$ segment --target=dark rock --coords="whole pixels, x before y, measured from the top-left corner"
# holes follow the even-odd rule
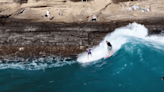
[[[87,23],[89,22],[83,23],[54,23],[46,22],[48,23],[34,22],[29,21],[31,20],[26,20],[10,19],[10,18],[5,21],[4,22],[3,26],[0,26],[0,50],[1,58],[6,58],[5,55],[11,56],[28,57],[33,57],[45,55],[55,55],[70,56],[74,56],[85,51],[87,47],[98,45],[108,33],[112,32],[116,28],[128,25],[129,23],[136,22],[143,24],[149,29],[149,35],[158,34],[164,33],[163,32],[164,26],[163,21],[163,19],[153,19],[148,21],[146,20],[117,21],[113,21],[106,23]]]

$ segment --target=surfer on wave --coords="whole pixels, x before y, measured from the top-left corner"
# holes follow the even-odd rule
[[[91,51],[92,49],[90,47],[88,50],[87,48],[88,58],[89,60],[89,55],[91,55],[92,57]]]
[[[107,45],[107,49],[108,49],[109,56],[111,56],[110,50],[111,51],[112,51],[113,54],[112,46],[110,42],[106,41]]]

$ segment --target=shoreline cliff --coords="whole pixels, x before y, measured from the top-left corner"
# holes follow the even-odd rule
[[[35,57],[52,55],[64,56],[68,56],[75,57],[86,50],[86,48],[98,45],[103,39],[107,34],[112,32],[117,28],[125,26],[129,24],[130,23],[136,22],[140,24],[143,24],[149,31],[148,30],[148,35],[161,34],[164,28],[163,23],[164,20],[160,20],[156,19],[150,21],[146,20],[138,20],[131,21],[133,20],[123,21],[116,21],[100,23],[70,23],[58,23],[46,22],[48,23],[42,22],[44,23],[38,22],[28,22],[30,21],[25,22],[25,20],[17,20],[12,19],[12,20],[9,19],[4,22],[0,24],[1,25],[0,30],[0,48],[1,58],[6,58],[5,55],[13,57],[13,56],[24,57]]]
[[[0,10],[0,48],[1,58],[14,57],[16,56],[21,57],[35,57],[52,55],[76,57],[79,53],[85,52],[86,48],[98,45],[108,33],[113,32],[116,28],[125,26],[131,23],[136,22],[144,25],[149,31],[149,35],[157,34],[161,34],[164,29],[164,25],[163,22],[164,20],[163,13],[159,10],[163,8],[159,8],[163,1],[159,0],[154,5],[153,2],[155,1],[146,1],[138,2],[140,1],[129,2],[131,1],[115,4],[110,0],[105,0],[104,2],[96,0],[88,2],[81,2],[75,3],[68,1],[66,3],[59,0],[60,2],[53,0],[50,2],[46,1],[40,1],[36,2],[32,1],[24,4],[18,4],[11,1],[10,3],[1,3]],[[147,8],[145,7],[151,6],[151,12],[141,12],[141,10],[135,10],[131,11],[127,10],[127,7],[136,5]],[[46,14],[47,9],[50,9],[50,15],[54,16],[54,19],[50,20],[42,16]],[[88,20],[94,13],[98,18],[98,22],[88,22]],[[58,14],[62,9],[63,16],[59,16]],[[154,7],[158,4],[158,7]],[[10,2],[8,1],[2,1],[5,2]]]

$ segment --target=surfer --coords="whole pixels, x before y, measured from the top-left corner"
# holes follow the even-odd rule
[[[107,45],[107,49],[108,49],[109,56],[111,56],[110,50],[111,51],[112,51],[113,54],[112,46],[110,42],[106,41]]]
[[[88,58],[89,60],[89,55],[91,55],[92,57],[91,51],[92,49],[90,47],[88,50],[87,48]]]

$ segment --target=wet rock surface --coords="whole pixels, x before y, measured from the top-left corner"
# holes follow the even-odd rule
[[[20,57],[36,57],[52,55],[65,56],[70,56],[75,57],[80,53],[81,53],[86,50],[86,48],[98,45],[108,33],[112,32],[115,29],[129,24],[130,23],[135,22],[143,24],[149,29],[149,35],[157,34],[161,34],[164,29],[163,22],[162,22],[164,19],[160,18],[156,18],[149,20],[137,20],[117,21],[113,21],[106,23],[88,23],[90,22],[82,23],[66,23],[38,22],[33,22],[30,20],[23,20],[0,18],[1,22],[0,23],[0,50],[1,56],[0,58],[4,58],[17,56]]]

